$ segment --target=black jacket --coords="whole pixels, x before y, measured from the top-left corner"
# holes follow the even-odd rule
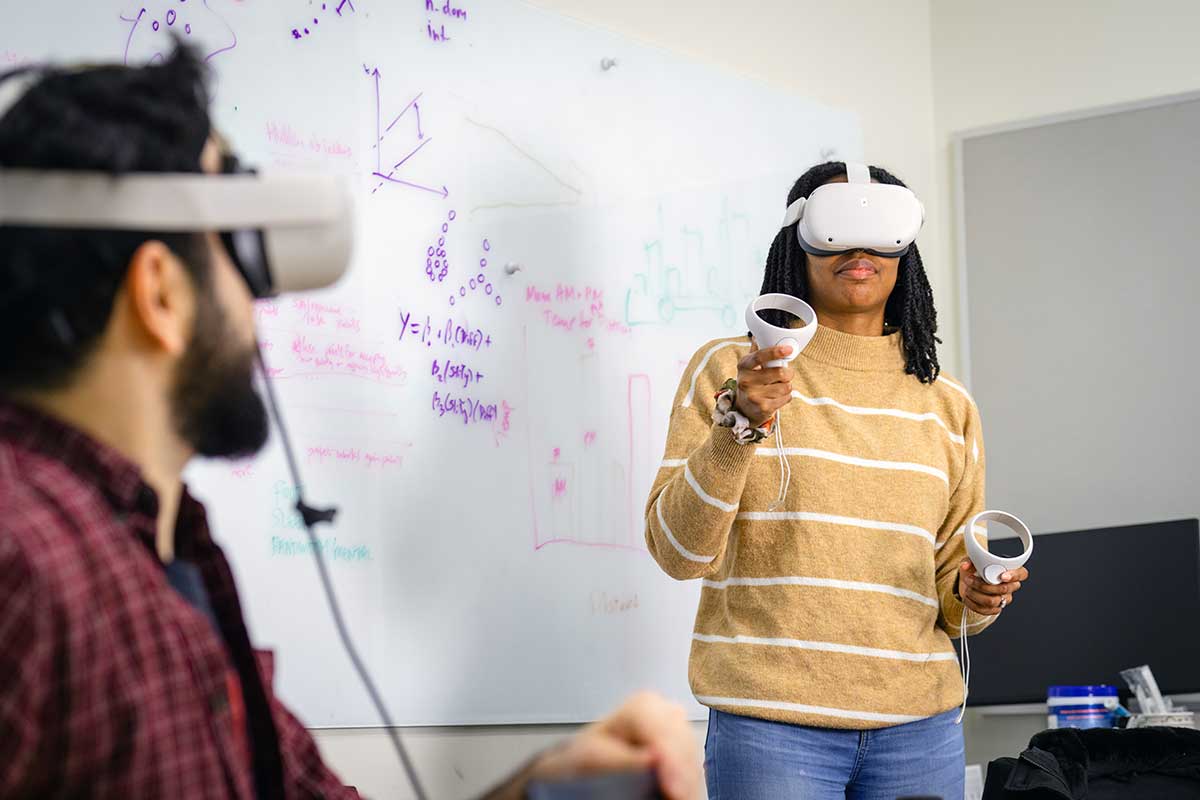
[[[1200,799],[1200,731],[1176,728],[1146,728],[1129,730],[1095,729],[1082,730],[1068,729],[1046,731],[1033,737],[1027,750],[1018,758],[1002,758],[989,763],[983,800],[1103,800],[1149,798],[1155,800]]]

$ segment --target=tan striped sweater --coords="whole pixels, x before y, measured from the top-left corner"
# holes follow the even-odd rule
[[[757,445],[738,446],[730,430],[711,423],[714,394],[749,350],[748,337],[717,340],[702,347],[689,362],[673,404],[665,456],[648,500],[646,539],[655,560],[675,579],[704,578],[689,662],[690,685],[700,703],[740,714],[821,727],[872,729],[917,720],[952,709],[962,701],[962,686],[951,638],[958,637],[963,605],[954,595],[956,569],[966,556],[961,527],[984,503],[984,451],[977,408],[963,386],[943,376],[930,386],[905,373],[899,335],[857,337],[822,326],[796,361],[792,402],[780,412],[781,435],[791,474],[785,503],[771,511],[780,489],[781,467],[774,435]],[[993,619],[968,611],[967,632],[976,634]]]

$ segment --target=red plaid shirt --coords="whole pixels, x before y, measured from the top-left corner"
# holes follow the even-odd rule
[[[131,462],[80,432],[30,410],[0,400],[0,797],[162,798],[182,800],[217,798],[358,798],[322,762],[311,736],[272,693],[270,659],[260,657],[250,644],[231,571],[221,550],[211,539],[203,506],[185,493],[176,529],[176,553],[199,568],[220,631],[169,586],[155,549],[157,498]],[[236,719],[238,683],[247,719]]]

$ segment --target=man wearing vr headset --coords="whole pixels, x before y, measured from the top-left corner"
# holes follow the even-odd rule
[[[356,798],[323,763],[309,734],[272,693],[270,659],[251,647],[230,568],[207,528],[204,509],[181,484],[182,469],[192,456],[234,457],[256,452],[266,440],[269,420],[251,379],[256,360],[253,299],[276,290],[322,286],[338,276],[349,255],[344,196],[328,181],[272,182],[233,172],[210,133],[204,65],[183,47],[159,66],[27,71],[0,77],[0,418],[0,712],[0,797],[193,798]],[[654,768],[666,796],[695,797],[700,780],[694,742],[681,709],[645,693],[524,768],[489,797],[520,798],[531,779]]]
[[[705,767],[711,800],[937,797],[961,799],[964,786],[963,738],[956,716],[965,694],[951,639],[978,633],[994,620],[1029,576],[1024,567],[1006,572],[995,587],[977,576],[964,548],[964,525],[984,507],[984,455],[978,409],[963,387],[940,374],[932,293],[914,240],[925,216],[920,202],[899,180],[880,168],[832,162],[812,167],[792,186],[783,225],[771,245],[761,292],[801,298],[816,312],[816,330],[789,336],[794,320],[781,310],[758,312],[781,336],[803,349],[737,337],[712,341],[698,350],[684,374],[673,408],[665,456],[647,505],[647,543],[663,569],[677,579],[704,578],[688,675],[696,697],[710,708]]]

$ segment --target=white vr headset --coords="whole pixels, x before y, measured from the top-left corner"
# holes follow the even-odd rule
[[[922,227],[925,214],[923,206],[910,189],[895,185],[871,183],[869,168],[863,164],[846,162],[847,183],[827,183],[812,191],[808,198],[799,198],[788,207],[781,227],[796,226],[800,246],[807,253],[820,256],[834,255],[853,250],[862,250],[881,257],[900,257],[906,253]]]
[[[105,173],[16,169],[0,169],[0,225],[70,229],[122,230],[173,233],[216,231],[256,299],[281,293],[322,288],[336,282],[349,267],[353,242],[353,201],[348,188],[340,178],[317,175],[264,176],[242,170],[229,158],[222,174],[188,173],[136,173],[113,177]]]

